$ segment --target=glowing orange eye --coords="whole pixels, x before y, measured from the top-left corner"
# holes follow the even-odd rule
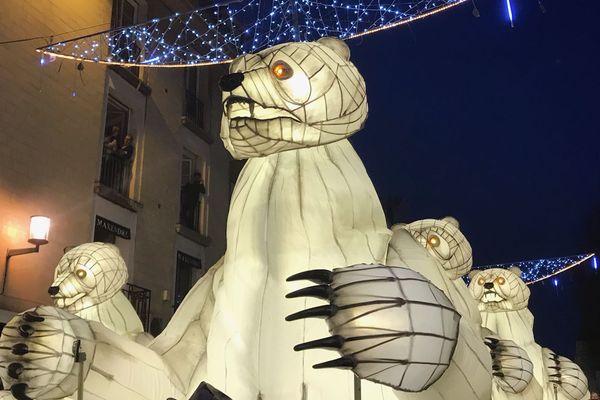
[[[501,285],[502,285],[506,282],[505,278],[500,276],[501,277],[496,278],[496,282]]]
[[[479,277],[477,282],[478,282],[479,285],[484,285],[485,281],[486,280],[482,277]]]
[[[83,279],[87,276],[87,272],[85,270],[81,269],[80,269],[76,271],[76,274],[78,278]]]
[[[431,235],[428,239],[428,244],[432,247],[437,247],[440,245],[440,241],[439,237],[435,235]]]
[[[291,67],[286,63],[282,61],[277,61],[272,67],[272,71],[276,78],[280,80],[283,80],[288,79],[293,75],[293,71]]]

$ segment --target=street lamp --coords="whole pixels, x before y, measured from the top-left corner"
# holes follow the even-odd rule
[[[50,226],[50,218],[46,216],[35,215],[30,218],[29,238],[28,242],[36,246],[31,248],[9,249],[7,251],[5,262],[5,268],[3,278],[2,288],[0,294],[4,294],[9,263],[11,257],[26,254],[39,252],[39,248],[40,246],[48,243],[48,237]]]

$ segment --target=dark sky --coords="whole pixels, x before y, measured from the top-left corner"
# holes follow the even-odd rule
[[[515,16],[515,28],[510,28],[504,0],[477,0],[481,18],[473,18],[470,3],[414,23],[350,41],[353,60],[366,80],[370,114],[365,129],[352,139],[383,201],[401,204],[399,220],[403,222],[430,217],[456,216],[473,248],[476,265],[577,254],[600,249],[600,98],[600,0],[543,0],[547,12],[543,14],[536,0],[512,0]],[[583,335],[581,320],[587,318],[600,319],[600,307],[591,303],[585,315],[578,311],[578,304],[596,297],[579,298],[574,294],[583,290],[600,290],[599,280],[588,264],[580,270],[561,274],[558,290],[548,283],[533,285],[530,306],[536,318],[536,335],[540,343],[570,357],[574,357],[576,337]]]

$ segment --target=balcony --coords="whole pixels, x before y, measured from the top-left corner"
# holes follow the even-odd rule
[[[144,331],[149,332],[150,326],[150,312],[151,294],[151,290],[133,284],[127,283],[121,290],[131,303],[143,324]]]
[[[211,241],[207,231],[207,219],[206,198],[204,192],[198,193],[194,193],[194,185],[187,185],[182,187],[181,193],[180,214],[179,222],[176,226],[176,231],[183,236],[201,245],[206,246],[210,245]]]
[[[110,201],[130,210],[135,212],[143,206],[141,204],[130,198],[130,184],[132,177],[132,160],[123,157],[117,153],[109,152],[105,150],[102,159],[100,178],[94,189],[97,194]]]
[[[132,171],[131,161],[125,159],[114,153],[107,153],[105,152],[102,157],[102,163],[100,179],[99,183],[109,188],[110,188],[122,196],[128,197],[129,191],[129,186],[131,178],[131,169]]]
[[[185,103],[184,114],[182,117],[182,124],[187,128],[210,145],[214,140],[204,127],[204,103],[197,95],[195,91],[187,90],[185,92]]]

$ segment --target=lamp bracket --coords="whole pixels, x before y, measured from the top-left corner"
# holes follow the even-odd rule
[[[7,253],[6,257],[7,259],[11,257],[21,255],[39,252],[39,245],[34,246],[36,247],[29,248],[11,249],[7,250]]]
[[[4,294],[9,263],[11,257],[21,255],[40,252],[39,251],[40,244],[36,244],[35,247],[28,248],[12,249],[8,249],[6,255],[5,262],[5,266],[2,284],[0,295]]]

